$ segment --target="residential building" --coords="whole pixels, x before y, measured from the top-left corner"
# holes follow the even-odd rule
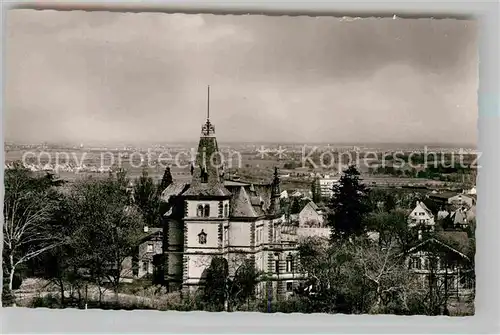
[[[429,230],[434,231],[435,221],[434,216],[424,203],[420,201],[417,201],[416,206],[410,214],[408,218],[408,223],[409,227],[419,227]]]
[[[151,228],[145,227],[139,243],[133,254],[125,259],[122,268],[122,277],[125,282],[128,282],[148,276],[152,276],[153,282],[161,282],[160,278],[162,270],[163,241],[163,229],[159,228]]]
[[[431,238],[428,238],[409,250],[406,261],[409,268],[417,277],[422,288],[427,288],[432,287],[437,298],[450,304],[466,300],[473,296],[475,291],[475,285],[474,266],[470,254],[470,246],[469,239],[466,233],[461,231],[454,231],[452,232],[442,232]]]
[[[324,224],[324,214],[314,202],[310,200],[304,207],[300,212],[298,216],[299,223],[299,227],[321,228]]]
[[[460,206],[466,205],[469,209],[470,208],[476,204],[476,197],[475,195],[467,194],[457,194],[447,199],[448,203],[453,205]]]
[[[329,177],[327,178],[322,178],[318,180],[319,184],[321,197],[326,198],[331,198],[333,194],[333,186],[339,182],[339,178]]]

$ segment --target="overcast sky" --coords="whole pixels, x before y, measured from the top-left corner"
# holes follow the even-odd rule
[[[419,142],[477,143],[477,89],[478,85],[477,24],[471,21],[447,20],[372,19],[346,20],[335,18],[194,15],[149,13],[72,12],[12,10],[7,15],[5,102],[4,128],[7,140],[34,141],[124,141],[128,142],[197,140],[206,115],[206,87],[211,84],[211,116],[219,141],[337,142]]]

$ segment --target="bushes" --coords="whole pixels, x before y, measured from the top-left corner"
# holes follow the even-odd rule
[[[2,295],[2,306],[5,307],[11,306],[14,304],[15,298],[11,291],[9,290],[8,285],[4,282],[3,286]]]

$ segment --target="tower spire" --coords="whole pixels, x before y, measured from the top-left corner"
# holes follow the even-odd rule
[[[208,85],[207,90],[207,120],[209,120],[210,116],[210,85]]]
[[[208,84],[207,91],[207,118],[205,123],[202,127],[202,133],[201,131],[203,137],[210,137],[215,136],[215,128],[209,119],[210,117],[210,87]]]

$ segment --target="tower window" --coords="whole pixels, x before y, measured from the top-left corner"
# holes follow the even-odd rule
[[[197,217],[202,217],[204,214],[203,204],[202,206],[201,204],[197,206]]]
[[[224,206],[224,215],[225,217],[229,217],[229,206],[230,205],[226,204]]]
[[[275,254],[274,259],[275,259],[274,263],[275,261],[275,272],[278,273],[279,273],[280,262],[279,259],[279,254]]]
[[[289,255],[288,254],[286,261],[286,271],[289,272],[293,272],[294,270],[294,261],[293,256]]]
[[[207,234],[205,233],[203,229],[202,229],[200,233],[198,235],[199,244],[206,244],[207,242]]]
[[[204,207],[204,217],[209,217],[210,215],[210,207],[207,203]]]

